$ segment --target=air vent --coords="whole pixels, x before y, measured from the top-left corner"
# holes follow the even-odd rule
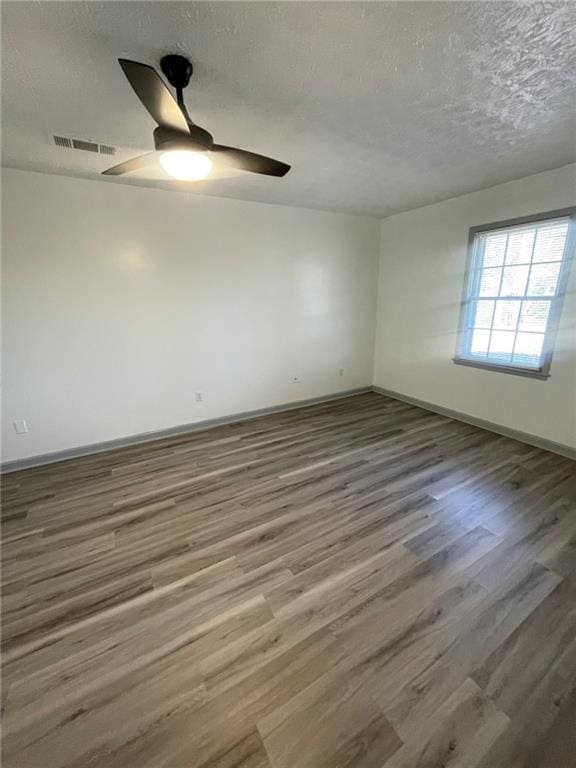
[[[71,139],[65,137],[59,136],[54,136],[54,141],[57,146],[67,148],[72,148],[73,146]]]
[[[52,137],[56,146],[71,149],[75,149],[112,156],[116,153],[116,148],[110,145],[103,144],[99,144],[95,142],[74,138],[70,138],[56,135]]]
[[[73,148],[77,149],[98,153],[98,144],[96,143],[90,142],[83,140],[76,139],[72,139]]]

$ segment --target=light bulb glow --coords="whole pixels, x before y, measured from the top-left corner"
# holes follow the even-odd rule
[[[210,173],[212,166],[212,162],[206,154],[199,152],[187,150],[173,150],[164,152],[160,156],[160,163],[164,170],[171,176],[180,180],[193,181],[203,179]]]

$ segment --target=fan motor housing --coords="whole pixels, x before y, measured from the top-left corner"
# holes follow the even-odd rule
[[[207,151],[211,149],[213,145],[213,137],[209,132],[198,126],[192,125],[190,128],[190,133],[185,133],[165,127],[159,126],[154,131],[154,138],[155,150],[160,151],[182,149]]]

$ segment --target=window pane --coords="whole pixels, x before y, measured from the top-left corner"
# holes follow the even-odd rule
[[[485,236],[483,266],[486,267],[491,267],[501,265],[504,261],[507,239],[507,234],[498,233],[500,234],[489,235]]]
[[[520,308],[520,302],[516,301],[497,300],[493,321],[493,327],[497,329],[514,331],[516,330]]]
[[[543,346],[544,334],[528,333],[517,333],[516,342],[514,350],[514,362],[524,362],[531,365],[538,366],[540,362],[540,358]]]
[[[535,234],[535,229],[530,229],[510,234],[508,244],[506,255],[506,264],[510,264],[529,263],[531,260]]]
[[[502,296],[521,296],[525,294],[526,284],[530,267],[527,265],[525,266],[520,266],[506,267],[503,272],[503,276],[500,294]]]
[[[528,290],[529,295],[555,295],[560,267],[560,262],[553,264],[543,264],[533,265],[530,276],[530,280]]]
[[[515,333],[506,331],[493,331],[491,337],[489,351],[490,357],[494,356],[500,358],[498,359],[505,358],[510,359],[511,354],[514,346]]]
[[[562,259],[568,227],[568,222],[566,221],[549,226],[540,228],[537,234],[534,250],[533,261],[537,262],[550,261],[558,261]]]
[[[495,302],[492,300],[484,300],[476,302],[475,312],[474,312],[472,325],[477,328],[491,328],[492,320]]]
[[[479,330],[475,329],[472,334],[471,353],[475,355],[486,355],[490,336],[490,331],[486,330]]]
[[[494,296],[498,294],[502,270],[501,268],[491,268],[489,269],[483,269],[481,273],[479,295],[482,296]]]
[[[551,317],[558,297],[560,273],[565,259],[566,242],[571,225],[569,216],[508,226],[500,224],[498,230],[478,232],[474,238],[473,249],[469,256],[469,272],[462,310],[466,325],[459,338],[459,354],[479,362],[483,361],[504,367],[513,365],[542,370],[542,349],[548,350]]]
[[[519,331],[526,331],[545,332],[550,306],[550,302],[545,300],[543,301],[526,301],[522,302],[522,308],[520,316],[519,327]]]

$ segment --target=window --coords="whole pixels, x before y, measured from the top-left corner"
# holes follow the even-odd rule
[[[559,317],[574,244],[574,219],[576,208],[475,228],[470,231],[468,263],[463,296],[456,363],[543,378],[548,378],[554,337]]]

